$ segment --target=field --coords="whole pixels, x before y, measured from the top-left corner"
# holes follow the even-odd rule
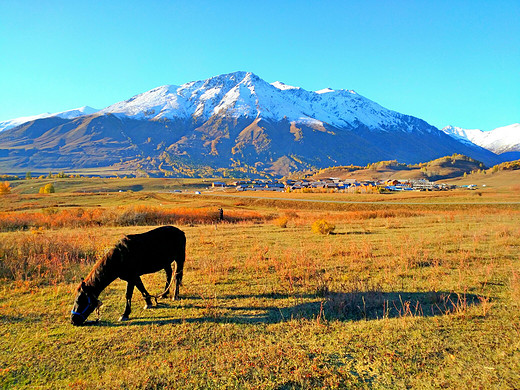
[[[520,179],[517,174],[505,184],[496,180],[480,190],[386,195],[350,194],[253,194],[207,193],[168,193],[172,189],[202,188],[206,184],[162,179],[110,179],[65,179],[56,184],[56,194],[35,194],[46,179],[14,182],[12,193],[0,197],[0,388],[135,389],[179,388],[184,389],[448,388],[457,389],[494,388],[520,388]],[[162,224],[173,224],[185,231],[188,240],[187,259],[180,301],[161,300],[154,309],[142,309],[144,301],[136,290],[131,320],[117,322],[124,309],[126,282],[116,281],[99,296],[103,303],[98,324],[74,328],[69,321],[76,288],[92,266],[123,234],[143,232]],[[159,293],[164,284],[164,273],[142,277],[151,294]],[[330,234],[318,234],[311,227],[319,219],[336,227]],[[223,207],[225,220],[219,223],[217,209]]]

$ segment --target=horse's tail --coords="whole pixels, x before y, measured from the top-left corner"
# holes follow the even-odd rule
[[[182,239],[178,249],[175,261],[176,261],[176,268],[175,272],[176,282],[177,286],[181,285],[182,283],[184,264],[186,257],[186,238],[184,233],[182,233]],[[178,290],[178,287],[176,287],[176,290]]]

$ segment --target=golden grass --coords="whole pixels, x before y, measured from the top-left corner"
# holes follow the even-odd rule
[[[244,217],[234,223],[215,224],[211,218],[180,226],[187,234],[188,253],[180,303],[164,302],[154,310],[141,310],[141,296],[134,294],[134,310],[128,324],[116,322],[124,306],[125,283],[117,281],[104,291],[100,325],[76,329],[67,323],[75,287],[97,258],[123,234],[144,232],[154,226],[123,226],[113,223],[72,228],[69,222],[30,230],[0,232],[0,335],[3,341],[0,351],[0,387],[80,388],[259,388],[264,389],[349,388],[485,388],[496,382],[503,388],[515,388],[520,381],[520,257],[520,207],[479,205],[438,206],[366,205],[298,207],[293,203],[260,202],[231,198],[211,205],[209,199],[170,197],[171,203],[156,209],[202,209],[209,215],[223,205],[226,214]],[[317,218],[332,222],[337,227],[332,235],[315,235],[310,226]],[[164,286],[164,274],[143,276],[144,283],[153,294]],[[35,205],[9,213],[48,216]],[[111,204],[103,208],[119,215],[135,206],[129,203],[121,210]],[[278,217],[284,219],[284,229],[276,222]],[[75,208],[62,208],[50,216]],[[19,204],[37,201],[24,199]]]
[[[110,208],[98,208],[88,209],[75,207],[66,209],[48,208],[40,212],[0,212],[0,231],[25,230],[29,228],[37,228],[41,227],[49,229],[64,228],[79,228],[97,226],[145,226],[167,224],[176,224],[180,225],[193,224],[208,224],[220,222],[218,211],[206,208],[168,208],[139,205]],[[224,222],[233,223],[247,220],[254,221],[261,221],[267,218],[255,212],[233,210],[225,213]]]

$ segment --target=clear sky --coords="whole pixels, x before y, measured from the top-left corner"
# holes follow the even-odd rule
[[[449,125],[488,130],[520,121],[520,0],[425,1],[359,0],[325,1],[196,1],[144,1],[0,0],[0,120],[49,112],[58,112],[86,105],[101,108],[164,84],[180,84],[238,70],[251,71],[268,82],[280,81],[309,90],[326,88],[352,89],[387,108],[419,117],[438,127]]]

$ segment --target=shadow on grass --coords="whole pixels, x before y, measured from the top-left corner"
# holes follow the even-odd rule
[[[23,323],[32,322],[36,323],[37,322],[41,322],[41,319],[34,316],[12,315],[6,315],[0,314],[0,324],[6,324]]]
[[[346,232],[330,232],[329,235],[365,235],[374,234],[369,231],[350,231]]]
[[[125,323],[100,321],[98,325],[102,326],[141,325],[156,324],[160,325],[186,323],[205,323],[209,322],[220,323],[271,324],[297,319],[325,321],[329,320],[348,321],[358,321],[405,317],[430,317],[456,313],[463,314],[472,306],[479,304],[482,299],[475,295],[443,292],[388,292],[371,291],[350,293],[332,292],[323,297],[312,294],[295,296],[284,294],[240,295],[231,295],[207,299],[200,297],[185,297],[179,302],[160,302],[157,309],[175,309],[175,314],[164,316],[151,315],[144,317],[145,311],[136,311],[130,321]],[[292,300],[313,300],[293,305],[281,305],[283,299]],[[198,313],[195,317],[182,317],[182,310]],[[249,302],[243,306],[235,303],[245,298]],[[266,304],[267,298],[274,299],[273,305]],[[261,299],[256,306],[250,299]]]

